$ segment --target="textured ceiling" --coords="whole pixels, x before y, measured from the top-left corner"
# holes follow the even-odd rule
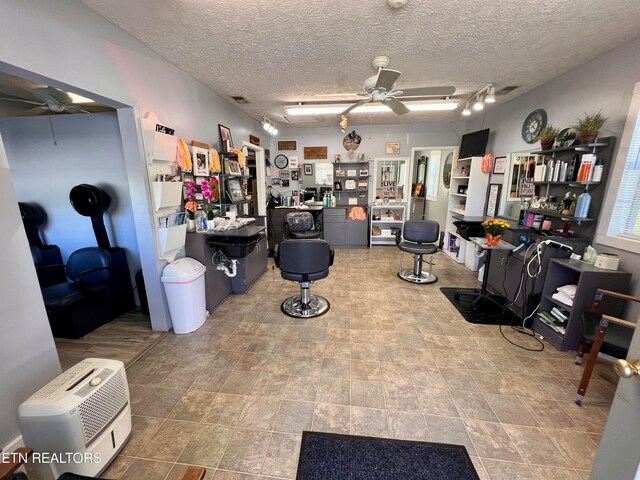
[[[457,87],[456,98],[465,98],[488,83],[494,83],[497,89],[511,85],[522,86],[510,94],[498,99],[498,104],[519,95],[640,35],[640,0],[412,0],[400,11],[389,7],[386,0],[337,1],[333,0],[80,0],[85,4],[224,97],[243,96],[252,103],[239,107],[257,119],[267,115],[282,126],[287,123],[282,106],[298,102],[318,101],[317,94],[360,92],[363,80],[376,73],[369,61],[375,55],[384,53],[391,56],[390,67],[404,72],[398,83],[400,88],[436,85],[453,85]],[[457,121],[461,118],[458,112],[413,112],[401,117],[390,114],[351,114],[351,124],[374,123],[382,124]],[[310,123],[306,119],[301,126],[336,125],[336,117],[326,116]]]

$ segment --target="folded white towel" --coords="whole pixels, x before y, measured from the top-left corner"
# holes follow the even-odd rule
[[[557,291],[565,294],[572,298],[575,297],[576,289],[577,291],[577,286],[573,284],[569,284],[558,288]]]
[[[552,295],[552,298],[566,305],[571,306],[572,306],[573,302],[573,299],[567,295],[561,292],[557,292]]]

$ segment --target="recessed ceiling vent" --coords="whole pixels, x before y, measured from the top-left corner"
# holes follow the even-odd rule
[[[250,102],[245,98],[241,96],[232,96],[232,97],[237,103],[242,104],[250,104]]]
[[[496,91],[495,93],[496,97],[498,95],[506,95],[510,93],[516,89],[520,87],[518,86],[506,86],[501,89]]]

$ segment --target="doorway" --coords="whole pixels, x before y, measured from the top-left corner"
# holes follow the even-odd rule
[[[97,187],[110,198],[103,220],[113,268],[117,268],[118,283],[124,290],[117,296],[131,297],[131,303],[123,302],[121,312],[112,312],[114,318],[78,339],[64,338],[49,314],[49,327],[57,332],[55,340],[61,365],[65,369],[90,356],[106,356],[130,363],[146,348],[155,343],[162,334],[152,332],[149,317],[134,309],[135,275],[140,268],[140,257],[127,172],[125,165],[119,119],[116,108],[52,86],[55,82],[43,83],[42,79],[33,80],[0,71],[0,130],[16,201],[21,203],[25,212],[36,211],[40,219],[29,237],[38,273],[41,289],[69,284],[71,279],[65,265],[73,253],[85,247],[94,247],[100,242],[94,228],[99,220],[80,215],[72,206],[69,195],[74,186],[85,184]],[[54,256],[45,260],[41,253],[46,250]],[[58,273],[53,276],[47,274],[53,271]],[[121,259],[126,267],[119,265]]]

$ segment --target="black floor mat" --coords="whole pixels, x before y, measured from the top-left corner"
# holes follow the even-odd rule
[[[475,289],[465,288],[440,287],[441,291],[467,322],[476,324],[511,325],[521,325],[522,320],[508,309],[502,309],[491,302],[480,303],[475,311],[470,310],[473,298],[469,296],[461,296],[457,301],[455,297],[456,292],[473,292]]]
[[[304,431],[303,436],[296,480],[469,480],[479,480],[472,462],[464,446],[355,436]]]

